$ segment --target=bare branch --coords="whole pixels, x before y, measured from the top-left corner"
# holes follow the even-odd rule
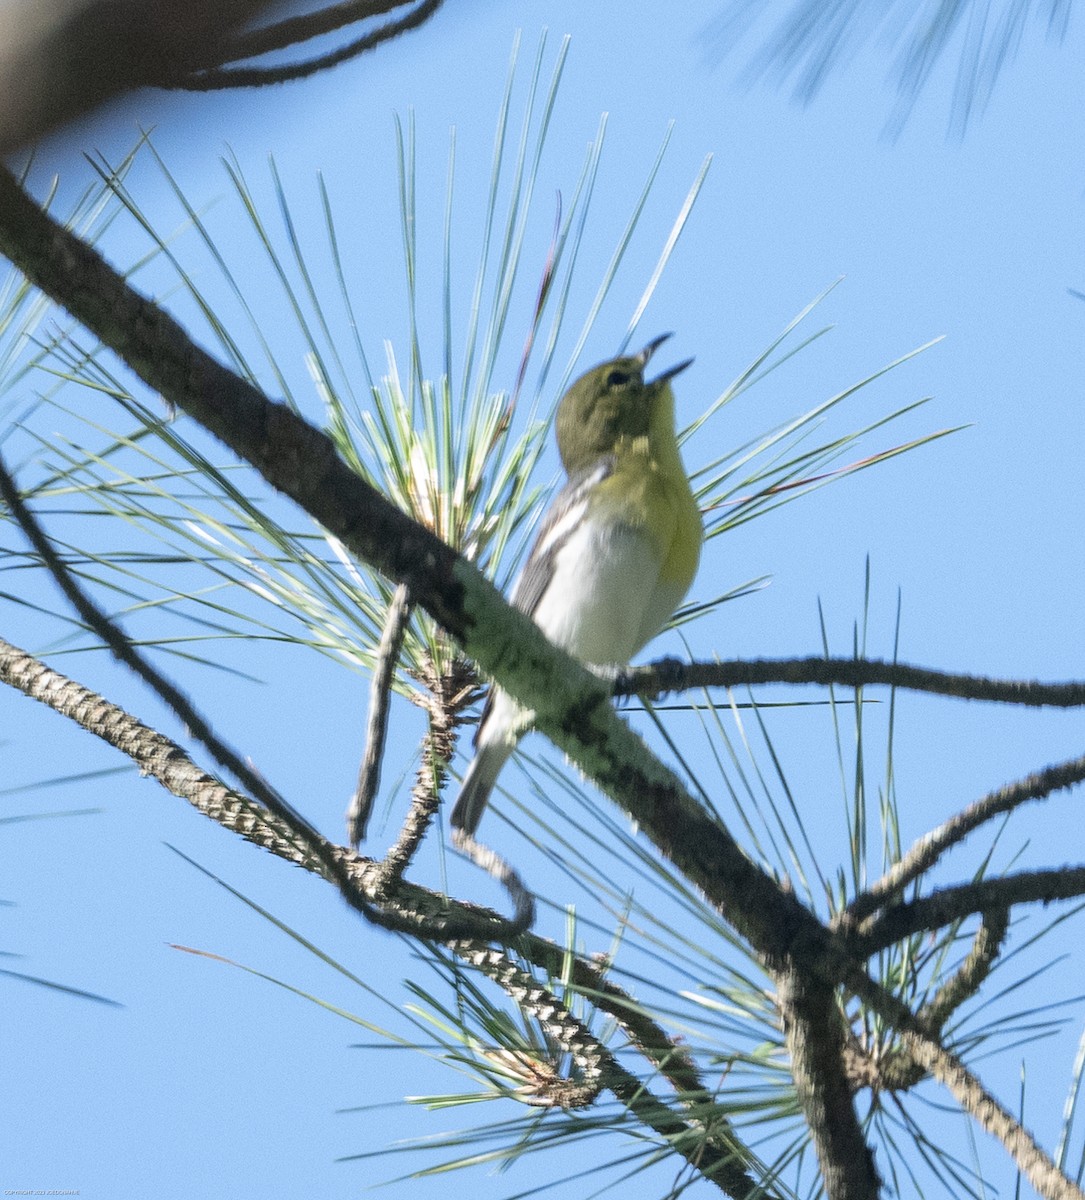
[[[944,1050],[931,1038],[909,1031],[902,1035],[907,1050],[926,1070],[952,1093],[964,1111],[968,1113],[990,1134],[999,1140],[1012,1157],[1038,1194],[1048,1200],[1085,1200],[1085,1193],[1062,1172],[1036,1142],[1033,1136],[986,1090],[957,1057]]]
[[[1085,682],[1046,683],[1000,679],[945,672],[895,662],[850,658],[811,657],[800,659],[766,659],[689,663],[666,659],[613,673],[615,695],[637,695],[652,699],[669,692],[719,687],[728,688],[766,684],[794,684],[839,685],[853,688],[878,685],[966,699],[1033,706],[1085,707]]]
[[[205,91],[268,86],[301,79],[332,68],[363,54],[422,24],[439,9],[444,0],[421,0],[418,6],[409,13],[330,51],[302,62],[273,67],[227,67],[197,72],[179,78],[167,86],[194,91]]]
[[[855,898],[842,917],[840,924],[856,924],[928,870],[948,850],[985,822],[1031,801],[1041,799],[1085,780],[1085,755],[1052,766],[988,794],[955,815],[939,827],[923,836],[884,876]]]
[[[409,593],[405,584],[399,584],[396,589],[387,614],[370,685],[369,711],[364,752],[356,787],[346,814],[347,828],[347,844],[356,847],[364,839],[373,804],[379,788],[393,678],[410,615]]]
[[[1048,903],[1085,896],[1085,866],[1064,867],[1024,872],[937,889],[927,896],[889,906],[863,923],[858,932],[845,934],[845,944],[860,957],[864,958],[916,932],[935,930],[974,914],[1000,910],[1021,903]]]
[[[454,757],[459,716],[476,691],[476,677],[473,667],[457,656],[447,671],[438,672],[432,663],[418,674],[425,687],[424,705],[428,714],[429,728],[422,742],[421,757],[409,812],[397,840],[385,856],[384,869],[391,882],[401,877],[436,814],[449,765]]]
[[[988,976],[1001,951],[1009,926],[1009,909],[1003,908],[984,913],[969,953],[957,972],[941,985],[932,999],[919,1010],[916,1018],[936,1034],[940,1033],[950,1016],[967,1000],[976,994]]]
[[[793,963],[776,975],[777,995],[798,1096],[813,1139],[828,1200],[878,1200],[881,1182],[855,1110],[853,1092],[846,1075],[843,1052],[845,1032],[835,998],[835,989],[811,973],[805,964]]]

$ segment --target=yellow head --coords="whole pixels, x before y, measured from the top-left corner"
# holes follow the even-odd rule
[[[617,449],[620,442],[663,433],[674,439],[673,397],[669,381],[693,361],[688,359],[649,382],[644,379],[644,370],[655,351],[671,334],[664,334],[650,342],[639,354],[610,360],[591,369],[574,382],[562,398],[556,415],[556,434],[559,451],[565,471],[571,475]],[[661,419],[667,425],[665,430],[660,429]]]

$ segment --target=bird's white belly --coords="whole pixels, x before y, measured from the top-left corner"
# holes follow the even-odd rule
[[[669,617],[681,597],[660,595],[658,555],[647,539],[633,528],[620,526],[603,529],[584,521],[555,556],[553,577],[533,616],[548,637],[585,663],[625,665]]]

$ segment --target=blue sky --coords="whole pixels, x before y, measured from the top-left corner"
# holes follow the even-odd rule
[[[323,172],[357,272],[366,353],[379,364],[383,338],[403,339],[400,260],[392,114],[416,113],[423,269],[438,272],[449,125],[457,126],[458,202],[465,232],[487,181],[494,123],[515,30],[522,30],[525,65],[547,23],[549,63],[564,32],[572,36],[530,238],[544,252],[555,190],[568,197],[602,111],[610,120],[577,301],[584,306],[671,120],[675,129],[638,237],[583,355],[582,367],[613,353],[680,204],[706,155],[714,156],[705,185],[639,332],[676,331],[667,353],[697,361],[678,381],[679,416],[690,421],[819,293],[841,279],[810,320],[833,331],[741,399],[686,447],[691,466],[781,423],[935,337],[944,340],[861,392],[829,428],[851,429],[925,396],[932,402],[865,444],[867,452],[940,428],[968,429],[710,541],[694,595],[704,598],[764,574],[772,586],[724,608],[690,636],[696,654],[787,656],[820,651],[819,602],[836,652],[848,653],[871,562],[870,653],[889,656],[900,589],[902,658],[930,665],[1009,677],[1082,678],[1082,364],[1085,276],[1082,36],[1075,26],[1061,50],[1027,36],[984,113],[963,139],[947,136],[950,72],[939,71],[897,140],[883,136],[893,102],[882,54],[869,49],[804,108],[771,87],[738,82],[743,50],[718,62],[704,34],[714,3],[682,4],[661,24],[658,6],[449,4],[426,27],[371,57],[305,83],[249,95],[149,97],[97,118],[44,150],[37,179],[58,168],[72,194],[91,174],[77,152],[96,148],[116,162],[149,125],[157,151],[246,273],[265,329],[289,359],[289,323],[273,296],[219,160],[228,147],[272,212],[267,156],[273,155],[297,211],[317,221],[315,175]],[[336,1162],[413,1133],[455,1128],[461,1114],[342,1110],[462,1086],[449,1072],[412,1056],[351,1048],[370,1036],[328,1010],[251,975],[168,948],[178,943],[229,957],[379,1024],[392,1015],[167,848],[177,847],[362,976],[390,988],[416,967],[398,941],[359,926],[323,885],[220,830],[132,774],[5,797],[8,814],[97,806],[97,814],[6,826],[3,924],[11,968],[114,998],[123,1008],[99,1006],[9,979],[0,1034],[0,1187],[76,1188],[83,1197],[354,1196],[406,1169],[406,1160]],[[303,649],[228,647],[223,660],[260,677],[262,684],[193,667],[183,676],[233,740],[323,831],[336,835],[359,755],[366,680]],[[1082,718],[905,698],[898,705],[895,756],[906,843],[983,792],[1081,749]],[[120,765],[115,755],[14,694],[0,696],[0,760],[5,787]],[[796,711],[776,727],[827,857],[842,847],[840,790],[818,773],[826,726]],[[1064,798],[1017,817],[999,849],[1037,866],[1074,859],[1075,802]],[[1053,1144],[1081,1019],[1032,1059],[1027,1111],[1043,1141]],[[511,1171],[390,1185],[387,1196],[444,1196],[452,1186],[504,1197],[537,1183],[543,1160]],[[160,707],[98,654],[71,654],[56,664],[169,729]],[[162,230],[180,229],[182,214],[147,156],[129,186]],[[28,610],[5,604],[5,637],[31,647],[49,644],[57,628]],[[982,1066],[1007,1102],[1016,1104],[1020,1055],[1012,1051]],[[116,262],[133,261],[147,243],[122,220],[105,245]],[[1078,990],[1081,964],[1066,963],[1035,995],[1058,1000]],[[519,854],[517,837],[495,816],[486,831],[501,849]],[[460,892],[489,893],[455,862],[449,866]],[[670,1168],[653,1176],[645,1196],[668,1187]],[[946,878],[967,878],[970,850]],[[673,633],[655,651],[682,652]],[[1001,1154],[977,1135],[985,1162]],[[373,841],[392,837],[395,811]],[[199,255],[182,231],[179,253]]]

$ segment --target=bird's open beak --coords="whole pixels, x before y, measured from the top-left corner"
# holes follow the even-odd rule
[[[667,382],[691,365],[695,359],[689,358],[664,372],[661,375],[650,381],[652,385],[658,385]]]
[[[634,356],[643,370],[657,349],[661,345],[673,335],[672,333],[665,333],[660,335],[647,344],[641,352]]]
[[[644,368],[660,345],[671,337],[673,333],[665,333],[652,340],[639,354],[635,356],[642,369]],[[654,385],[667,382],[690,365],[694,360],[690,358],[671,368],[655,379],[649,382]]]

